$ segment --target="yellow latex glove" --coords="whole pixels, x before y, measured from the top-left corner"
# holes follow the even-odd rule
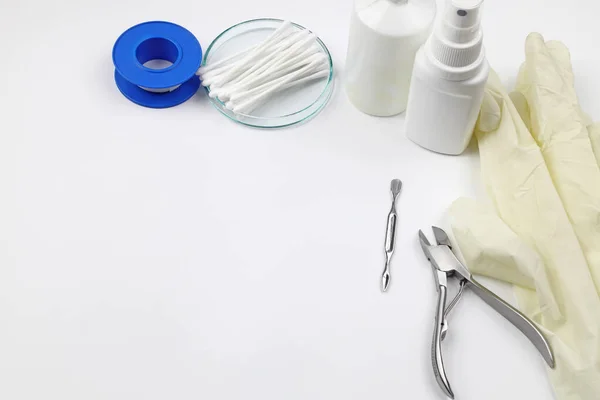
[[[553,41],[546,43],[540,34],[531,34],[526,41],[526,60],[522,67],[517,84],[517,91],[523,94],[530,108],[531,133],[541,149],[555,186],[581,245],[597,289],[600,289],[600,169],[594,154],[585,116],[579,106],[573,83],[573,76],[568,49],[560,42]]]
[[[579,108],[573,87],[573,78],[567,50],[556,41],[546,45],[540,35],[532,34],[526,41],[527,57],[518,81],[518,91],[509,97],[494,72],[490,77],[475,134],[478,141],[481,160],[482,178],[494,206],[487,208],[475,204],[473,200],[459,199],[450,208],[454,235],[467,264],[473,273],[479,273],[514,284],[520,309],[541,326],[551,343],[556,359],[556,369],[549,372],[558,400],[596,400],[600,398],[600,298],[592,276],[600,278],[596,256],[600,242],[595,241],[600,231],[600,180],[600,164],[594,154],[598,155],[598,128],[594,125],[586,129],[585,117]]]

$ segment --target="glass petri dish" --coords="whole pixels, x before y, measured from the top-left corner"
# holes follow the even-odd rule
[[[306,121],[317,114],[328,102],[333,91],[334,82],[333,77],[333,63],[330,52],[322,41],[317,38],[317,42],[328,59],[329,67],[329,75],[305,85],[298,86],[275,94],[266,102],[249,114],[235,113],[227,108],[225,104],[217,98],[209,98],[214,107],[227,117],[234,121],[248,126],[262,128],[281,128]],[[202,63],[203,67],[247,49],[263,41],[285,21],[278,19],[254,19],[237,24],[229,28],[217,36],[207,49]],[[292,23],[293,27],[298,30],[307,29],[300,25]],[[204,89],[210,94],[210,85]]]

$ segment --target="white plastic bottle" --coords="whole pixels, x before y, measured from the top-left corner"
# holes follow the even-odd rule
[[[345,74],[345,86],[348,97],[355,107],[367,114],[378,116],[390,116],[403,112],[406,107],[411,74],[416,53],[421,45],[426,41],[435,17],[436,4],[434,0],[355,0],[351,22]]]
[[[408,138],[423,147],[436,152],[454,155],[461,154],[467,147],[477,120],[489,71],[489,67],[484,54],[480,24],[480,6],[484,0],[449,0],[443,15],[435,26],[433,33],[417,54],[413,71],[406,115],[405,128]]]

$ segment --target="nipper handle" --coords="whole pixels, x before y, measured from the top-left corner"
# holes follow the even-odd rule
[[[490,291],[471,277],[467,282],[472,291],[485,302],[510,322],[528,338],[545,360],[550,368],[554,368],[555,362],[551,348],[545,337],[533,322],[523,314]]]
[[[434,374],[439,385],[444,392],[449,398],[454,399],[454,395],[449,383],[445,370],[442,354],[441,346],[446,322],[445,316],[447,293],[447,287],[443,285],[438,285],[438,301],[436,313],[435,322],[431,352],[432,363]]]

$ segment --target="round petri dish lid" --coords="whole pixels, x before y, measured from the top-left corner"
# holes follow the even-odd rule
[[[329,65],[329,75],[325,77],[304,85],[288,89],[273,95],[269,100],[249,114],[235,113],[227,108],[225,104],[217,98],[209,98],[214,107],[233,121],[249,126],[261,128],[277,128],[289,126],[306,121],[317,114],[327,103],[333,91],[333,64],[330,52],[321,40],[317,39],[318,44],[327,58]],[[277,19],[256,19],[240,23],[229,28],[216,37],[207,49],[202,64],[204,66],[219,61],[262,42],[285,21]],[[307,29],[300,25],[292,23],[294,29],[301,30]],[[210,85],[204,89],[210,94]]]

